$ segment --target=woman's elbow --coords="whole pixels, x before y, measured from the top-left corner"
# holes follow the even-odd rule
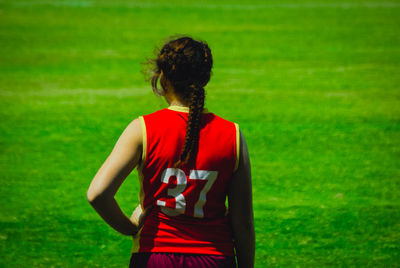
[[[93,206],[94,205],[100,201],[105,199],[105,194],[101,192],[94,190],[96,189],[90,188],[89,188],[87,192],[87,199],[89,203]]]
[[[92,204],[92,203],[96,202],[95,201],[98,197],[98,195],[93,191],[89,188],[87,192],[87,198],[88,202]]]

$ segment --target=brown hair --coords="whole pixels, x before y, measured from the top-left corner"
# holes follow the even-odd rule
[[[200,125],[202,113],[204,105],[205,93],[204,88],[210,79],[212,66],[213,62],[210,47],[204,42],[197,41],[189,37],[183,37],[167,42],[162,48],[154,61],[155,65],[151,82],[153,90],[157,95],[162,95],[162,90],[157,88],[158,81],[162,72],[165,77],[172,85],[176,94],[189,104],[189,115],[184,146],[179,159],[174,166],[177,167],[182,163],[186,164],[196,152],[198,145]]]

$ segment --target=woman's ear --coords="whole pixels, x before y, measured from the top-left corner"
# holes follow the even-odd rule
[[[164,75],[162,71],[161,70],[160,79],[160,83],[163,90],[162,95],[163,96],[167,95],[166,94],[170,93],[171,89],[172,89],[172,87],[169,81]]]
[[[167,91],[167,85],[165,77],[163,73],[163,71],[161,71],[160,76],[160,82],[162,89],[163,93],[162,91],[162,96],[165,96],[165,94]]]

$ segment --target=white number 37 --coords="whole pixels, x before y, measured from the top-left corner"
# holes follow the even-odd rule
[[[182,194],[185,190],[187,185],[187,177],[183,170],[176,168],[168,168],[163,171],[161,178],[162,183],[168,184],[171,177],[174,176],[176,177],[176,187],[168,189],[168,196],[172,196],[175,200],[175,208],[171,208],[166,206],[166,201],[161,200],[157,200],[156,204],[161,207],[161,210],[166,214],[170,216],[176,216],[185,213],[186,205],[186,201],[184,195]],[[211,188],[217,178],[218,173],[217,171],[195,170],[190,171],[189,179],[194,180],[205,180],[206,182],[198,198],[195,202],[194,209],[194,217],[203,218],[204,214],[203,208],[206,202],[206,196],[208,192]]]

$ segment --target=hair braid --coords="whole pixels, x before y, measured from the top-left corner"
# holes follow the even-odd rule
[[[189,107],[189,113],[186,134],[185,139],[184,146],[181,153],[180,158],[175,165],[177,168],[181,164],[187,164],[192,155],[195,155],[198,148],[200,127],[202,114],[204,106],[205,92],[203,87],[197,87],[193,85],[191,87],[193,88],[190,100]]]

